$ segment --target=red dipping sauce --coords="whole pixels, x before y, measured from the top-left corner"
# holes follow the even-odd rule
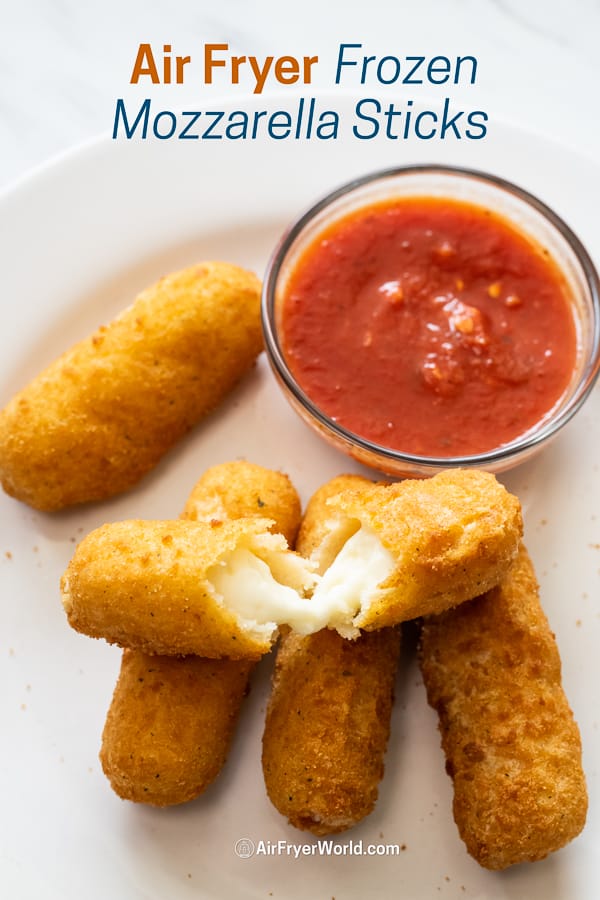
[[[577,336],[566,279],[547,252],[496,213],[470,203],[435,197],[409,197],[362,208],[329,225],[302,254],[288,277],[280,315],[282,346],[287,363],[298,384],[316,406],[344,428],[376,444],[414,455],[444,457],[465,456],[497,449],[524,434],[552,411],[569,385],[576,362]]]

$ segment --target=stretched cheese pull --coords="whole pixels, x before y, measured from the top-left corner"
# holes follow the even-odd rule
[[[63,354],[16,395],[0,413],[0,478],[5,492],[40,510],[53,511],[75,504],[107,498],[130,488],[157,464],[161,457],[217,404],[253,364],[262,347],[260,320],[260,283],[254,274],[224,262],[206,262],[166,276],[143,292],[116,319]]]
[[[195,656],[151,656],[138,650],[124,650],[121,669],[103,732],[100,756],[103,769],[116,793],[124,799],[161,806],[183,803],[200,795],[220,773],[227,757],[254,663],[249,660],[211,659]],[[274,520],[274,526],[293,546],[300,521],[300,504],[298,496],[287,476],[244,461],[216,465],[205,472],[190,494],[182,516],[197,521],[240,518],[262,512]]]
[[[277,619],[284,621],[283,608],[300,616],[316,581],[312,566],[288,549],[285,537],[270,532],[275,522],[256,516],[227,521],[213,520],[209,523],[188,520],[162,521],[129,520],[99,527],[80,543],[61,581],[63,602],[71,627],[85,634],[153,654],[206,656],[211,658],[258,659],[272,647],[278,632]],[[224,571],[229,589],[224,596],[217,587]]]
[[[516,553],[522,529],[520,505],[491,475],[474,471],[451,470],[428,480],[343,492],[327,501],[331,514],[325,537],[311,562],[289,551],[284,539],[269,533],[272,521],[248,518],[231,522],[122,522],[101,527],[81,542],[62,580],[63,602],[72,627],[87,634],[151,653],[257,658],[270,649],[280,625],[287,624],[300,634],[310,634],[330,626],[346,637],[356,637],[361,629],[372,630],[457,605],[498,584]]]
[[[282,638],[278,651],[271,695],[267,711],[263,740],[262,764],[267,793],[275,807],[296,827],[320,835],[342,831],[356,824],[373,810],[384,768],[384,756],[389,735],[394,682],[400,648],[399,629],[388,628],[347,640],[333,630],[325,629],[303,637],[291,631]],[[368,487],[370,482],[357,476],[339,476],[320,488],[309,502],[299,534],[297,549],[308,558],[327,536],[328,498],[344,490]]]
[[[561,667],[557,646],[540,603],[534,571],[525,548],[521,547],[517,560],[499,586],[459,608],[426,619],[421,634],[420,662],[429,702],[438,712],[446,767],[454,786],[454,818],[469,852],[484,868],[503,869],[514,864],[539,860],[568,843],[582,830],[586,820],[587,798],[579,732],[561,684]]]

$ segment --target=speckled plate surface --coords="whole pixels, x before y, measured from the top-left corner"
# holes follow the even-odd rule
[[[103,522],[130,517],[176,517],[193,483],[209,464],[240,457],[288,471],[305,501],[319,484],[340,472],[359,468],[324,444],[290,411],[262,360],[226,403],[170,454],[136,490],[115,500],[50,516],[34,512],[4,495],[0,496],[0,710],[0,895],[15,900],[157,900],[187,898],[387,898],[596,899],[600,845],[599,788],[600,576],[600,389],[541,457],[503,477],[523,501],[527,540],[542,587],[542,599],[561,650],[565,688],[581,727],[590,795],[589,821],[580,839],[545,861],[500,874],[485,872],[466,854],[451,817],[451,785],[445,773],[434,713],[428,708],[412,650],[408,646],[398,678],[392,733],[377,809],[363,824],[334,840],[330,855],[293,849],[316,840],[289,827],[266,799],[260,765],[260,738],[272,660],[265,659],[257,672],[225,771],[203,797],[178,809],[156,810],[122,802],[111,792],[98,763],[100,736],[119,665],[119,650],[70,632],[59,601],[58,580],[80,537]],[[451,163],[484,169],[511,179],[539,196],[565,218],[600,261],[600,236],[593,197],[600,191],[600,167],[560,147],[496,122],[487,140],[468,143],[358,141],[343,136],[336,142],[115,143],[106,137],[32,174],[0,197],[3,262],[0,345],[0,404],[67,346],[113,316],[139,290],[167,271],[207,258],[222,258],[263,271],[269,254],[286,224],[321,194],[352,177],[380,167],[413,162]],[[355,851],[362,844],[399,845],[397,856],[350,853],[350,840]],[[251,840],[256,850],[248,859],[235,854],[236,841]],[[265,847],[285,842],[280,853],[260,854],[261,840]]]

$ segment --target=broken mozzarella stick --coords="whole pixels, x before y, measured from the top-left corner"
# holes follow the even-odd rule
[[[107,498],[131,488],[158,463],[162,456],[209,412],[213,410],[253,364],[262,347],[260,319],[260,280],[253,274],[228,263],[206,262],[167,276],[142,292],[131,306],[109,324],[67,351],[17,394],[0,413],[0,479],[5,492],[39,510],[54,511],[75,504]]]
[[[332,516],[326,521],[326,535],[310,561],[290,551],[283,537],[268,532],[273,521],[249,518],[226,522],[121,522],[99,528],[81,542],[62,579],[62,595],[69,622],[76,630],[123,646],[166,655],[193,654],[212,657],[257,658],[269,650],[284,623],[300,634],[311,634],[325,627],[334,628],[344,637],[358,637],[361,628],[374,630],[462,603],[500,582],[517,551],[522,528],[520,504],[490,475],[472,470],[451,470],[428,480],[346,491],[326,501]]]
[[[314,587],[315,578],[311,565],[289,550],[284,536],[270,532],[274,521],[253,516],[233,520],[204,522],[186,520],[164,521],[129,520],[98,527],[80,543],[61,581],[62,600],[70,625],[79,632],[130,648],[161,655],[197,655],[211,658],[258,659],[269,651],[278,631],[272,612],[279,618],[285,605],[300,615],[304,606],[309,607],[305,594]],[[227,582],[225,596],[219,586],[224,577]]]
[[[540,860],[578,836],[586,821],[587,791],[582,767],[580,734],[561,684],[561,666],[557,646],[540,603],[534,571],[525,548],[521,547],[517,560],[501,584],[484,595],[451,611],[425,619],[421,636],[420,662],[429,703],[437,710],[447,771],[454,783],[454,818],[469,853],[485,868],[499,870],[515,864]]]
[[[321,835],[343,831],[355,825],[374,809],[384,768],[384,756],[389,736],[394,683],[400,648],[399,629],[387,628],[348,640],[332,630],[326,628],[305,637],[291,631],[283,637],[278,649],[271,696],[269,701],[263,738],[262,765],[267,792],[271,801],[293,826]],[[298,538],[298,551],[308,557],[318,548],[327,532],[328,511],[326,499],[346,489],[360,489],[372,483],[358,476],[339,476],[320,488],[309,502]]]
[[[476,596],[496,585],[504,575],[517,552],[523,528],[520,503],[491,474],[476,470],[450,469],[428,479],[374,485],[365,489],[345,491],[327,501],[331,516],[328,534],[315,552],[322,568],[326,570],[320,588],[331,581],[343,616],[340,625],[332,618],[329,622],[349,637],[359,629],[372,630],[448,609]],[[338,585],[334,576],[343,567],[352,574]],[[349,607],[354,613],[350,628],[345,627]]]
[[[161,806],[168,806],[189,801],[203,793],[219,774],[227,758],[241,706],[248,689],[248,679],[255,664],[250,660],[211,659],[195,656],[151,656],[138,650],[124,650],[121,669],[103,732],[100,758],[104,772],[116,793],[124,799]],[[231,519],[261,513],[273,519],[275,528],[293,546],[300,521],[300,503],[297,493],[286,475],[243,461],[214,466],[205,472],[192,491],[182,515],[192,520]]]

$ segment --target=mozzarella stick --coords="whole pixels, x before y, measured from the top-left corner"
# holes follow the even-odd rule
[[[220,521],[256,516],[273,520],[273,530],[284,536],[289,546],[294,548],[301,518],[300,498],[287,475],[246,461],[237,461],[214,466],[207,470],[193,488],[182,513],[182,518],[202,522]]]
[[[319,589],[324,589],[327,578],[334,582],[338,569],[348,571],[348,562],[357,578],[345,582],[355,592],[362,584],[360,601],[353,604],[355,615],[350,625],[357,629],[372,630],[448,609],[476,596],[498,584],[516,555],[523,528],[520,504],[491,474],[475,470],[451,469],[425,480],[407,480],[391,484],[377,484],[364,490],[344,491],[327,501],[331,516],[329,532],[317,552],[321,566],[328,570]],[[361,572],[355,564],[356,557],[368,560],[368,568]],[[339,539],[347,541],[340,553]],[[374,577],[375,585],[369,579],[369,568]]]
[[[228,263],[206,262],[165,277],[137,297],[134,303],[112,322],[62,355],[10,401],[0,415],[0,477],[5,492],[39,510],[52,511],[83,502],[104,499],[129,489],[141,479],[181,437],[217,405],[254,362],[262,347],[260,319],[260,283],[255,275]]]
[[[423,625],[420,660],[429,703],[438,711],[446,768],[454,783],[454,818],[469,853],[487,869],[503,869],[514,864],[539,860],[571,841],[585,827],[587,796],[581,757],[580,735],[561,684],[561,666],[555,639],[542,609],[533,567],[523,546],[516,561],[503,582],[485,595],[446,613],[428,618]]]
[[[189,801],[201,794],[216,778],[225,763],[253,664],[250,660],[210,659],[195,656],[177,657],[149,655],[140,651],[124,650],[118,679],[103,731],[100,758],[103,770],[116,794],[123,799],[160,806],[168,806]]]
[[[384,756],[389,735],[394,683],[400,647],[399,630],[388,628],[348,640],[328,628],[306,637],[290,632],[282,640],[277,655],[275,671],[264,731],[262,761],[266,790],[273,804],[295,827],[320,835],[342,831],[356,824],[373,810],[384,768]],[[327,498],[347,488],[359,489],[371,483],[357,476],[339,476],[318,490],[308,505],[298,538],[298,551],[309,557],[327,536]]]
[[[121,669],[103,732],[100,756],[103,769],[116,793],[124,799],[161,806],[184,803],[200,795],[215,779],[225,764],[254,662],[248,660],[208,659],[196,656],[175,657],[151,656],[140,651],[124,650]],[[193,489],[182,516],[199,521],[239,518],[259,512],[274,520],[274,526],[293,546],[300,519],[299,497],[286,475],[246,462],[234,462],[215,466],[207,471]]]
[[[197,655],[211,658],[258,659],[272,647],[278,632],[277,622],[288,607],[299,613],[310,604],[305,595],[313,588],[315,577],[309,564],[287,548],[285,537],[270,532],[274,521],[252,516],[229,521],[212,520],[208,523],[187,520],[163,521],[130,520],[101,526],[81,541],[61,581],[62,600],[70,625],[77,631],[129,648],[160,655]]]
[[[452,470],[424,481],[346,490],[325,501],[332,516],[327,519],[321,543],[309,561],[288,550],[284,537],[268,533],[273,521],[250,517],[233,521],[121,522],[99,528],[80,543],[62,581],[63,602],[71,625],[80,632],[131,648],[164,655],[192,654],[211,657],[256,658],[269,650],[281,625],[288,625],[300,634],[312,634],[325,627],[334,628],[344,637],[358,637],[361,628],[374,630],[456,605],[499,583],[516,553],[522,528],[520,505],[491,475],[474,471]]]

